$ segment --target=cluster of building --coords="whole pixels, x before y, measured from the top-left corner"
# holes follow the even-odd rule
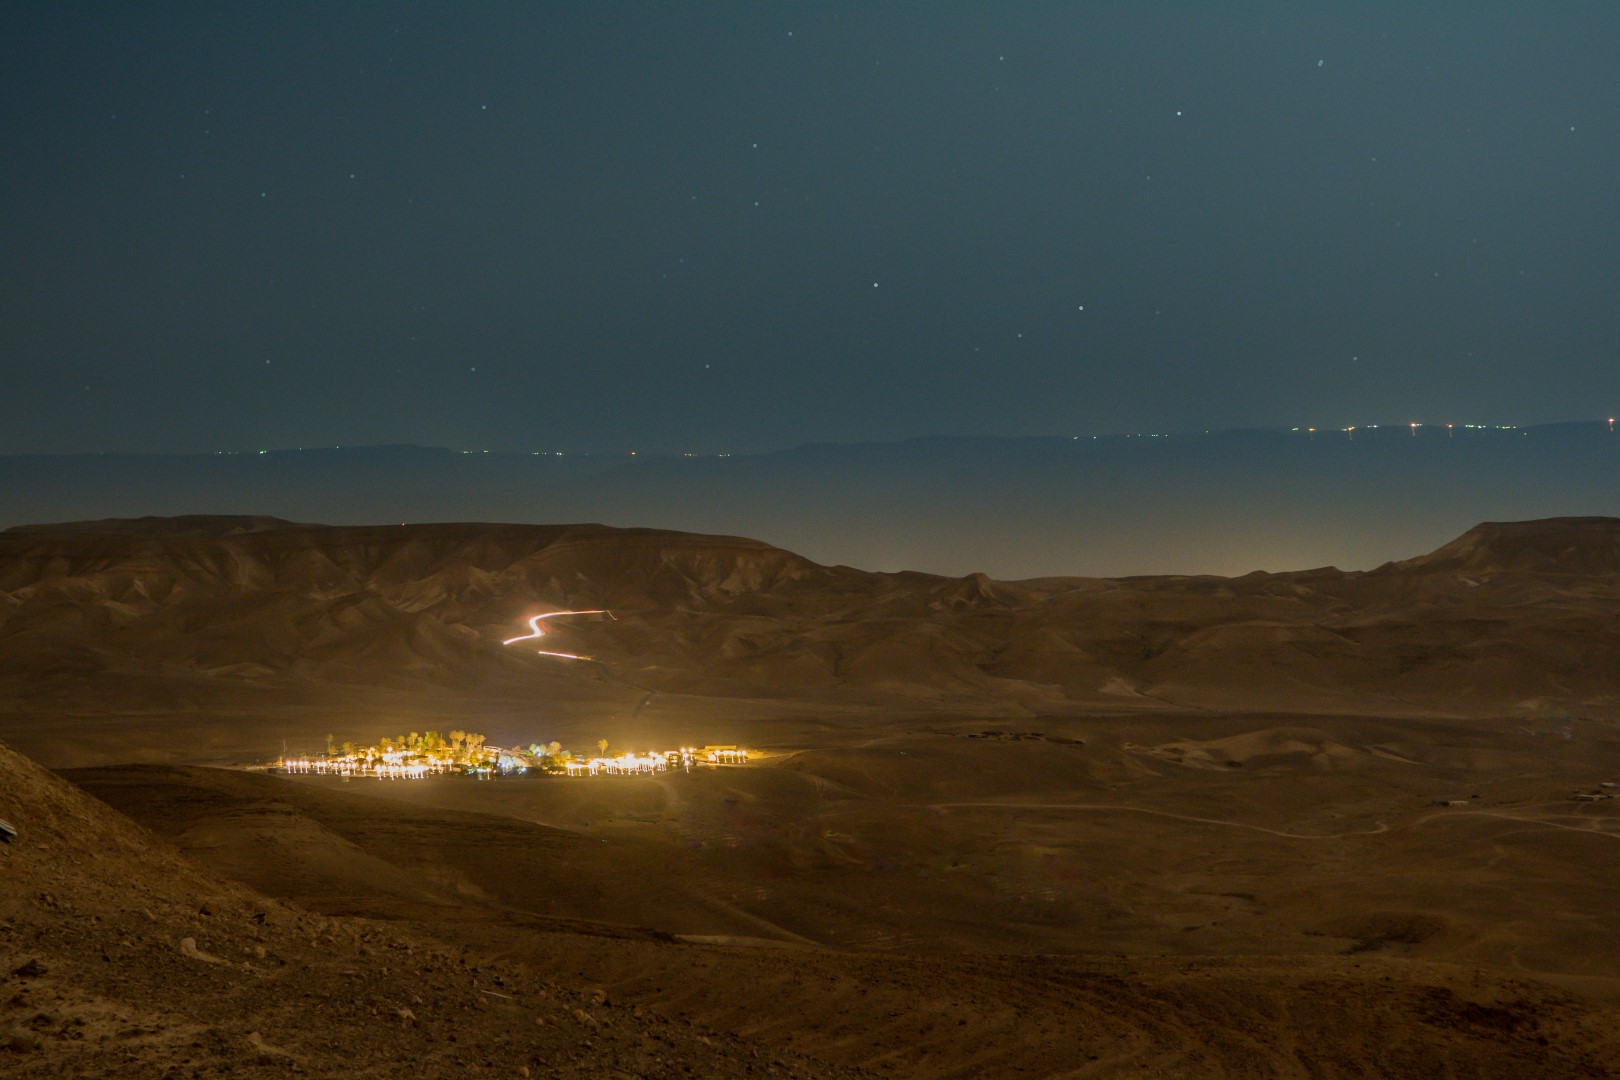
[[[388,753],[372,758],[355,755],[341,755],[294,759],[282,758],[280,764],[283,771],[293,774],[322,774],[352,777],[359,776],[373,776],[383,779],[418,779],[446,773],[467,771],[467,765],[444,758],[433,758],[401,751]]]
[[[475,755],[440,753],[417,750],[391,750],[380,753],[370,748],[358,753],[338,753],[306,758],[281,758],[279,767],[289,774],[314,774],[387,779],[418,779],[450,773],[486,774],[523,772],[533,768],[570,777],[647,775],[669,771],[691,771],[697,766],[746,765],[749,751],[731,743],[644,753],[626,753],[612,757],[574,758],[568,755],[541,758],[521,751],[509,751],[495,746],[479,746]]]
[[[748,751],[732,744],[695,748],[685,747],[673,750],[643,754],[628,753],[614,757],[599,757],[588,759],[571,759],[563,762],[567,776],[645,775],[668,771],[690,771],[697,766],[710,766],[747,764]]]

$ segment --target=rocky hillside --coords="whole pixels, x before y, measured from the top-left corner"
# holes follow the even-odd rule
[[[1545,574],[1563,577],[1612,578],[1620,573],[1620,524],[1613,518],[1589,517],[1540,521],[1483,523],[1430,554],[1384,569],[1400,571],[1446,571],[1482,577],[1511,573]]]
[[[0,1075],[134,1077],[173,1075],[207,1078],[301,1075],[371,1077],[458,1077],[486,1069],[503,1076],[852,1075],[828,1064],[775,1053],[766,1066],[754,1045],[560,988],[519,967],[479,962],[400,927],[320,916],[279,903],[202,871],[122,816],[0,743],[0,815],[20,833],[0,853]]]
[[[20,529],[0,533],[0,700],[18,708],[106,708],[135,696],[155,709],[197,702],[200,695],[286,694],[324,687],[421,687],[473,697],[569,683],[730,697],[836,697],[925,708],[995,702],[1039,709],[1171,707],[1489,711],[1613,709],[1620,696],[1620,519],[1591,518],[1483,525],[1431,554],[1364,573],[1325,570],[1234,578],[1043,579],[1013,582],[828,568],[750,539],[592,526],[428,525],[359,528],[298,525],[264,519],[194,518]],[[610,608],[614,619],[554,623],[556,648],[594,658],[579,665],[501,644],[540,611]]]

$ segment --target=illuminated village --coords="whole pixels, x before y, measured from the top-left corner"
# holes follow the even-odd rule
[[[629,776],[747,764],[750,752],[732,744],[642,752],[627,752],[609,756],[607,740],[598,741],[596,756],[575,755],[554,742],[509,749],[487,744],[483,735],[456,730],[445,737],[433,731],[380,739],[375,745],[336,744],[330,736],[326,754],[309,757],[281,757],[276,767],[290,774],[318,774],[385,779],[420,779],[441,775],[464,775],[482,777],[535,774],[574,777]]]
[[[328,735],[326,754],[307,758],[280,758],[277,767],[290,774],[329,774],[347,777],[362,776],[383,779],[419,779],[446,774],[479,776],[539,774],[579,777],[647,775],[671,771],[691,772],[697,766],[747,765],[748,751],[733,744],[687,747],[643,753],[627,752],[609,756],[607,739],[597,741],[597,756],[576,755],[563,749],[558,742],[530,744],[526,749],[508,749],[487,744],[483,735],[454,729],[446,737],[435,731],[413,732],[363,747],[347,741],[339,745]],[[503,646],[535,641],[548,636],[547,621],[564,617],[615,618],[610,610],[595,609],[578,611],[556,611],[532,616],[526,621],[531,632],[502,641]],[[590,656],[537,648],[537,655],[572,661],[590,661]]]

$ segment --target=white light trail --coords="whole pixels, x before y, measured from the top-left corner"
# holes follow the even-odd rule
[[[545,636],[548,632],[541,624],[543,620],[566,616],[605,615],[609,618],[614,618],[611,612],[605,609],[595,609],[578,611],[559,611],[534,616],[527,621],[532,632],[503,641],[502,645],[509,645],[521,641],[536,640]],[[539,649],[536,654],[572,660],[590,661],[592,657],[575,654]]]

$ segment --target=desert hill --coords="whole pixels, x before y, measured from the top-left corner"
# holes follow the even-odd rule
[[[602,1076],[616,1071],[646,1076],[758,1075],[757,1046],[569,991],[516,965],[490,964],[399,924],[330,919],[274,900],[202,869],[131,821],[0,744],[0,812],[20,833],[0,850],[0,1072],[6,1075],[255,1077],[288,1075],[460,1076],[490,1068],[498,1075]],[[821,1076],[847,1073],[832,1064],[777,1054],[770,1070],[777,1075]]]
[[[316,526],[208,517],[0,532],[0,737],[61,773],[0,748],[0,811],[23,835],[0,849],[0,1044],[0,1073],[16,1061],[44,1075],[197,1074],[516,1075],[838,1075],[840,1069],[920,1076],[1597,1077],[1617,1060],[1615,784],[1620,781],[1613,518],[1484,525],[1437,552],[1363,572],[1008,580],[832,568],[750,539],[585,525]],[[460,727],[505,746],[557,738],[572,749],[742,742],[759,751],[748,766],[640,777],[357,780],[205,767],[411,731]],[[532,614],[600,608],[613,614],[557,620],[546,646],[593,658],[567,661],[515,643]]]
[[[754,540],[602,526],[449,525],[328,527],[221,518],[17,529],[0,533],[0,698],[18,712],[247,709],[255,702],[382,700],[391,694],[444,711],[469,700],[566,702],[624,719],[651,693],[671,702],[782,699],[904,711],[1063,713],[1081,709],[1244,708],[1527,715],[1608,710],[1620,694],[1617,551],[1620,519],[1589,518],[1483,525],[1433,553],[1366,572],[1315,571],[1222,578],[1042,579],[1012,582],[826,567]],[[592,661],[570,662],[503,645],[535,612],[609,608],[614,618],[554,623],[551,640]]]
[[[817,1075],[1174,1077],[1601,1077],[1618,1046],[1613,984],[1604,960],[1565,938],[1610,933],[1609,876],[1567,870],[1609,836],[1556,825],[1531,845],[1517,840],[1531,820],[1457,817],[1452,824],[1333,822],[1279,791],[1261,808],[1228,787],[1232,761],[1280,786],[1341,796],[1367,784],[1370,737],[1422,758],[1421,730],[1393,723],[1377,734],[1293,727],[1137,748],[1065,745],[1066,762],[1039,740],[936,735],[795,754],[780,768],[601,785],[555,782],[315,785],[225,770],[146,765],[69,771],[72,781],[134,815],[210,870],[252,886],[259,896],[193,867],[83,797],[69,798],[68,827],[57,829],[32,792],[47,781],[14,758],[1,808],[59,864],[109,846],[101,831],[131,839],[127,857],[47,882],[62,910],[23,904],[43,884],[25,846],[0,849],[16,958],[6,971],[40,960],[48,977],[16,976],[23,1000],[9,1015],[26,1061],[52,1060],[70,1075],[134,1075],[171,1061],[204,1076],[268,1073],[293,1061],[317,1075],[339,1068],[357,1075],[451,1075],[478,1066],[497,1075],[678,1075]],[[88,1025],[89,1048],[73,1039],[79,997],[140,1005],[184,1027]],[[1130,799],[1160,809],[1123,816],[1074,798],[1108,798],[1133,755],[1173,774]],[[1457,872],[1457,852],[1477,845],[1492,854],[1493,872]],[[178,927],[206,954],[242,960],[217,966],[170,943]],[[106,934],[125,941],[108,975]],[[547,828],[531,820],[560,814],[572,824]],[[1562,969],[1529,975],[1526,961]]]
[[[1620,532],[1613,517],[1562,518],[1548,522],[1486,522],[1429,554],[1381,569],[1408,573],[1417,570],[1487,576],[1512,572],[1605,578],[1620,575]]]

